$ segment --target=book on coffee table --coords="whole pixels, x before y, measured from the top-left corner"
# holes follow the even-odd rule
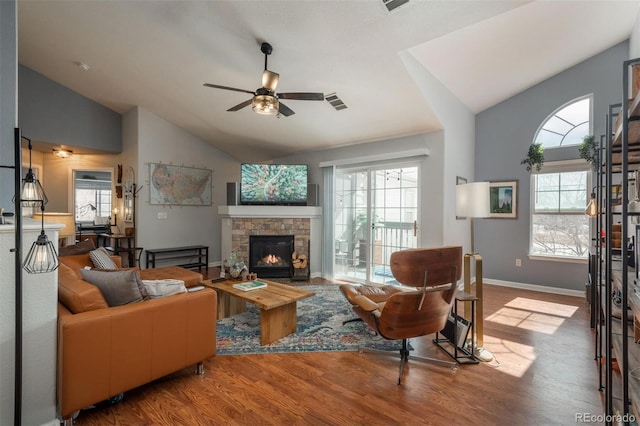
[[[248,281],[250,282],[245,282],[241,283],[233,284],[233,288],[244,291],[248,291],[267,287],[267,284],[263,282],[259,281]]]

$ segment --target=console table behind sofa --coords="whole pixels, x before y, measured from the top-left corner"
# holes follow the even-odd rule
[[[200,245],[192,245],[194,246],[174,247],[170,248],[150,249],[145,250],[146,256],[146,268],[156,268],[156,261],[160,261],[176,259],[190,259],[187,263],[176,265],[186,268],[193,268],[197,267],[200,271],[203,266],[207,271],[209,261],[208,246]]]

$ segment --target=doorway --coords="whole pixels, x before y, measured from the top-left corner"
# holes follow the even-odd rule
[[[334,269],[336,278],[364,282],[387,284],[397,283],[392,276],[388,263],[392,251],[418,247],[417,221],[420,216],[418,199],[419,165],[413,163],[353,168],[337,168],[335,172],[335,204],[334,231],[335,239]]]
[[[73,171],[73,198],[76,228],[78,232],[77,237],[78,240],[89,238],[98,246],[97,236],[102,233],[110,233],[111,225],[112,203],[112,177],[113,171],[110,169],[95,169],[91,170],[81,169],[77,169]]]

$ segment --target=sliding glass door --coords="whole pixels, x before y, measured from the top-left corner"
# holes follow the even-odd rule
[[[365,282],[386,283],[394,283],[389,267],[389,258],[392,252],[407,248],[418,247],[417,220],[419,216],[418,199],[418,181],[419,169],[417,164],[403,164],[401,165],[336,169],[335,178],[335,259],[334,270],[336,278]]]

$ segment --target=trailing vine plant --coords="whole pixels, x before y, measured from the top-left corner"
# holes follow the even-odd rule
[[[529,147],[527,155],[520,163],[526,165],[526,170],[531,172],[535,167],[536,171],[540,171],[544,163],[544,149],[540,143],[532,143]]]
[[[583,140],[578,149],[580,157],[590,163],[591,167],[595,170],[597,168],[598,152],[598,148],[595,139],[594,135],[585,135]]]

